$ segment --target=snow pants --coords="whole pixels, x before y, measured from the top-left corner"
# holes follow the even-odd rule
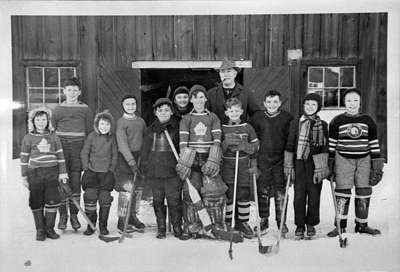
[[[56,212],[60,204],[60,196],[58,188],[58,175],[59,173],[57,165],[52,167],[43,167],[39,168],[29,169],[27,177],[28,178],[29,188],[30,193],[29,196],[29,205],[32,210],[36,210],[45,208],[46,212]]]
[[[181,198],[182,188],[182,182],[177,175],[176,177],[160,178],[151,178],[150,182],[153,195],[153,206],[156,217],[158,228],[165,231],[166,227],[166,208],[164,204],[165,199],[167,200],[168,210],[169,208],[171,222],[173,226],[181,226],[182,222],[182,202]]]
[[[314,165],[312,155],[309,159],[305,160],[295,160],[295,171],[294,194],[294,205],[295,221],[295,225],[299,227],[303,227],[305,225],[309,225],[314,226],[320,223],[320,196],[322,187],[322,183],[318,184],[314,184],[313,179],[315,166]]]
[[[81,188],[81,175],[82,167],[80,153],[83,147],[84,141],[83,139],[73,140],[60,137],[61,142],[63,149],[66,164],[67,172],[69,177],[68,182],[71,188],[72,192],[72,197],[80,204]],[[60,213],[67,213],[66,209],[67,199],[65,195],[61,192],[61,202]],[[70,205],[70,214],[77,214],[78,210],[74,205]]]

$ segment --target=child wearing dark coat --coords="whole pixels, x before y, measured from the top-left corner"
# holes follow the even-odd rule
[[[85,141],[84,146],[81,152],[81,157],[84,173],[82,177],[82,187],[84,191],[84,196],[85,212],[94,225],[96,225],[97,215],[97,202],[99,202],[99,226],[101,234],[105,235],[109,234],[107,225],[110,209],[113,198],[111,194],[115,184],[114,173],[117,161],[117,144],[114,136],[113,129],[114,120],[111,114],[107,112],[101,112],[96,115],[94,121],[94,130],[90,133]],[[94,230],[88,225],[84,234],[89,235],[93,234]]]
[[[300,118],[295,120],[291,123],[289,136],[285,154],[285,163],[284,168],[286,177],[291,174],[294,179],[294,201],[295,223],[297,227],[294,234],[298,238],[304,238],[305,226],[307,226],[307,236],[311,237],[316,234],[315,225],[319,224],[320,220],[320,197],[322,186],[322,181],[329,176],[328,159],[328,136],[327,123],[321,119],[317,114],[321,108],[322,102],[321,96],[315,93],[311,93],[306,95],[303,101],[303,113]]]
[[[157,225],[157,238],[162,239],[166,238],[166,206],[163,204],[166,198],[174,234],[175,237],[180,238],[182,234],[181,223],[182,225],[182,206],[181,202],[182,182],[175,170],[176,162],[175,158],[164,131],[168,131],[176,148],[178,147],[179,141],[179,119],[173,116],[173,106],[171,101],[167,98],[160,98],[153,104],[153,111],[157,119],[146,129],[144,139],[141,155],[142,159],[143,170],[152,189],[153,197],[153,206],[156,217]]]
[[[28,133],[24,137],[21,146],[21,169],[22,179],[25,187],[29,188],[29,205],[32,211],[37,232],[36,235],[36,240],[40,241],[44,241],[46,237],[52,239],[56,239],[60,237],[54,230],[56,215],[58,209],[60,205],[59,182],[67,183],[68,174],[67,176],[63,151],[60,140],[52,128],[50,118],[50,110],[42,108],[30,111],[28,125]]]

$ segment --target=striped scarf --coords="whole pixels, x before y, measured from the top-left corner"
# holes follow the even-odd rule
[[[308,116],[302,115],[299,121],[299,133],[297,149],[297,159],[307,159],[310,153],[310,149],[311,145],[314,147],[320,147],[326,145],[326,139],[323,132],[323,128],[321,119],[318,115]],[[314,121],[314,124],[311,129],[311,122]],[[310,130],[311,132],[311,138],[310,135]]]

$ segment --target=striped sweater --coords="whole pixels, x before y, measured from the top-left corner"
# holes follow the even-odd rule
[[[233,133],[238,134],[243,138],[247,139],[248,143],[249,143],[256,147],[254,150],[257,150],[259,146],[259,141],[257,137],[256,133],[254,129],[250,124],[246,123],[243,123],[234,125],[223,124],[222,126],[223,138],[225,134]],[[236,152],[231,150],[228,148],[224,151],[223,155],[223,159],[235,159]],[[241,158],[245,158],[249,156],[250,155],[242,151],[239,152],[239,157]]]
[[[24,136],[21,146],[21,158],[20,156],[21,164],[21,173],[23,177],[27,176],[28,169],[32,169],[42,167],[47,167],[58,166],[60,178],[66,178],[67,176],[65,162],[62,148],[60,140],[55,133],[47,133],[41,134],[33,133],[29,133]]]
[[[377,128],[375,122],[370,116],[363,114],[355,115],[353,116],[346,113],[342,113],[334,118],[329,125],[329,155],[333,158],[336,152],[345,157],[350,158],[361,158],[369,155],[373,158],[380,158],[380,149],[377,137]]]
[[[92,130],[93,114],[89,107],[85,104],[81,102],[74,104],[68,104],[65,102],[63,102],[54,109],[52,113],[52,123],[56,131],[57,135],[61,138],[75,140],[83,140]]]
[[[208,153],[211,146],[215,144],[220,145],[221,141],[221,128],[220,121],[217,116],[213,113],[207,110],[201,113],[198,113],[193,110],[189,113],[184,115],[180,123],[180,127],[179,131],[180,141],[179,145],[180,149],[186,147],[190,147],[195,149],[199,153]]]

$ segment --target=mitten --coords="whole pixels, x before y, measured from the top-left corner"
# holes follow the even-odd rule
[[[369,181],[370,185],[373,186],[377,185],[381,180],[383,175],[384,161],[384,159],[382,158],[378,158],[376,159],[372,159],[371,162],[371,169]]]
[[[134,174],[138,173],[139,169],[137,164],[135,160],[136,159],[131,159],[128,163],[129,166],[133,174]]]
[[[64,178],[63,178],[59,180],[59,186],[62,193],[68,198],[70,198],[72,195],[72,190],[68,183],[68,179]]]
[[[180,157],[176,166],[176,170],[179,176],[182,180],[184,180],[190,176],[191,172],[191,167],[194,161],[196,153],[197,152],[193,149],[185,147],[186,148],[182,148],[180,153]]]
[[[317,154],[313,155],[313,159],[315,167],[314,171],[314,175],[313,179],[315,184],[320,183],[326,178],[329,177],[329,173],[330,173],[328,165],[328,153],[320,153],[322,154]]]
[[[294,156],[293,152],[284,151],[284,171],[285,179],[287,179],[290,175],[292,182],[295,178],[294,162],[293,158]]]

